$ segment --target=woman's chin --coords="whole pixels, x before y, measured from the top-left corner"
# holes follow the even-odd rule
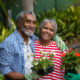
[[[48,38],[44,38],[43,41],[44,41],[48,42],[52,40]]]

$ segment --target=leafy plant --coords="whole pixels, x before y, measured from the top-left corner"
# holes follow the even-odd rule
[[[0,80],[4,80],[4,76],[0,74]]]
[[[56,32],[60,35],[58,36],[61,36],[63,40],[70,42],[73,40],[78,39],[80,39],[80,35],[79,37],[80,33],[80,15],[79,17],[80,13],[80,9],[79,11],[80,7],[80,6],[78,6],[76,7],[72,6],[63,11],[59,12],[57,12],[54,8],[51,10],[47,11],[37,14],[37,26],[39,26],[40,22],[44,19],[47,18],[51,18],[55,19],[58,25],[58,32]],[[37,27],[36,33],[35,34],[39,35],[37,33],[39,32],[38,27]]]
[[[32,61],[33,66],[32,70],[34,70],[32,71],[37,73],[40,69],[44,70],[44,72],[47,72],[47,69],[50,65],[53,69],[54,65],[53,67],[53,58],[54,54],[51,54],[40,52],[41,56],[37,61],[34,57],[33,63]],[[49,59],[48,57],[49,55]]]
[[[14,32],[12,31],[16,28],[15,25],[14,21],[11,19],[10,18],[11,26],[13,28],[10,29],[5,26],[4,25],[2,21],[0,21],[0,42],[1,42],[12,32]],[[0,5],[2,9],[5,14],[6,17],[9,17],[7,13],[7,11],[3,2],[5,2],[1,0],[0,1]],[[6,1],[7,3],[8,1],[9,0]]]
[[[63,53],[62,56],[62,63],[63,63],[61,67],[61,69],[65,68],[65,70],[73,70],[73,68],[76,72],[79,68],[80,64],[80,57],[79,53],[75,52],[71,49],[69,49],[68,53]]]
[[[40,76],[35,73],[30,73],[32,74],[25,74],[25,76],[26,80],[31,80],[40,78]]]
[[[0,27],[0,42],[2,42],[7,36],[13,32],[15,28],[13,26],[12,29],[6,28],[1,22]]]

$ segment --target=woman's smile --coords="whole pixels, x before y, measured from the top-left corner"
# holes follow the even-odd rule
[[[54,33],[54,29],[53,25],[49,22],[46,22],[41,29],[41,37],[40,35],[41,39],[46,40],[51,40],[52,36],[53,38]]]

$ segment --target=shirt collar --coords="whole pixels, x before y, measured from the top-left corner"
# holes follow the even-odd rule
[[[17,39],[20,43],[24,43],[24,41],[20,34],[19,34],[17,30],[15,30],[14,33]]]
[[[32,38],[28,37],[28,44],[27,45],[30,45],[31,43],[31,39]],[[24,42],[25,46],[26,44],[26,42]]]
[[[17,28],[14,32],[17,39],[20,43],[24,43],[24,41],[20,34],[18,33]],[[34,35],[33,35],[29,37],[30,40],[34,40],[32,41],[39,39]]]

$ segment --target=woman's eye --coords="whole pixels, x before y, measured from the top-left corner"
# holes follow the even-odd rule
[[[44,27],[44,29],[49,29],[46,27]]]
[[[54,32],[54,30],[52,29],[49,30],[52,32]]]

